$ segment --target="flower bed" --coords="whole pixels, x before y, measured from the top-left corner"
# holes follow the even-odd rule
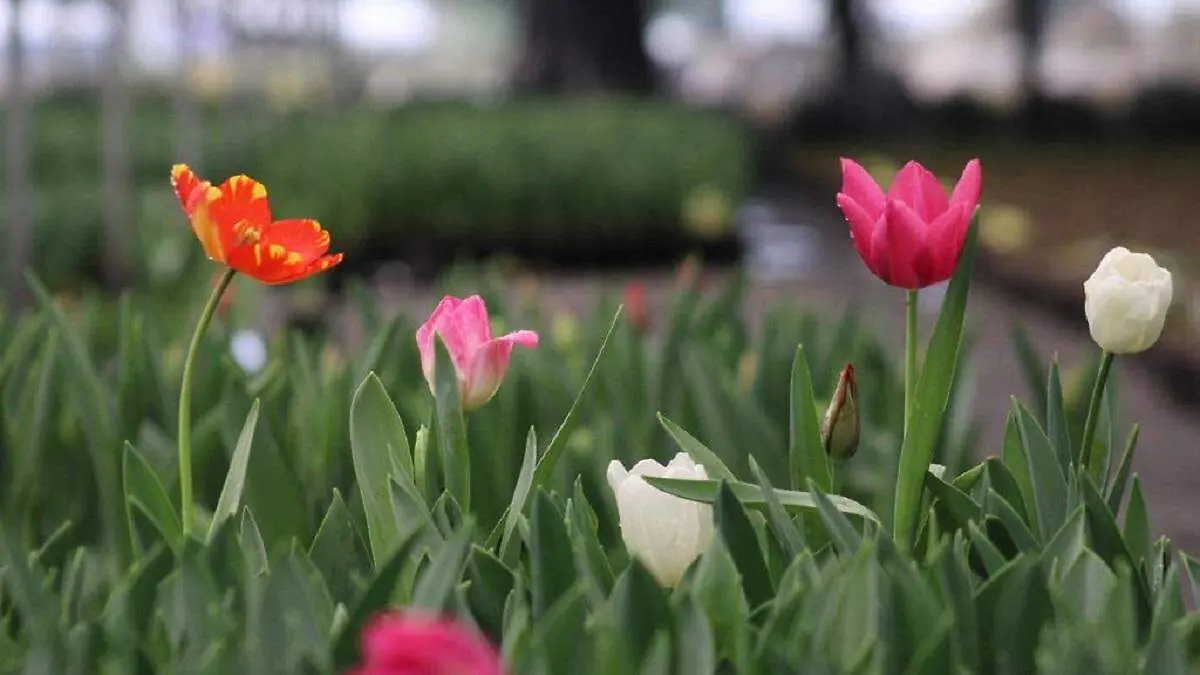
[[[678,105],[642,100],[533,100],[478,106],[462,103],[417,103],[394,109],[358,108],[285,113],[231,102],[227,111],[203,110],[203,167],[216,174],[250,173],[268,180],[288,213],[315,218],[338,231],[343,251],[351,255],[344,270],[361,271],[382,260],[401,258],[430,273],[459,258],[505,251],[554,265],[620,265],[671,262],[696,249],[718,259],[733,260],[740,254],[731,216],[751,182],[752,153],[748,134],[730,119]],[[34,267],[51,287],[74,285],[91,278],[98,265],[102,226],[99,137],[94,102],[67,98],[43,101],[35,111],[34,159],[36,231]],[[174,122],[167,102],[149,99],[136,106],[128,127],[134,191],[130,198],[137,238],[155,238],[173,210],[162,198],[163,166],[170,167]]]
[[[1153,535],[1139,479],[1131,471],[1138,430],[1117,425],[1107,375],[1114,358],[1153,348],[1169,305],[1171,276],[1149,257],[1116,248],[1102,259],[1086,288],[1087,317],[1102,350],[1088,400],[1067,403],[1056,365],[1043,368],[1044,407],[1012,402],[1002,453],[979,462],[962,398],[963,329],[980,229],[971,225],[981,180],[970,164],[951,197],[916,163],[905,167],[886,196],[862,167],[848,162],[838,203],[854,226],[856,249],[879,280],[907,290],[911,309],[923,288],[950,277],[938,319],[927,340],[910,311],[903,368],[891,362],[888,345],[852,315],[834,321],[781,308],[753,330],[740,321],[741,286],[699,292],[694,267],[684,267],[670,313],[651,317],[631,288],[628,321],[609,299],[581,326],[521,304],[506,281],[447,297],[420,318],[378,316],[369,300],[358,306],[370,340],[353,348],[299,335],[274,336],[264,363],[232,352],[223,293],[234,275],[262,283],[296,283],[337,267],[338,238],[306,221],[271,219],[263,186],[245,177],[207,184],[180,165],[172,173],[180,211],[218,275],[191,334],[146,290],[124,297],[115,321],[87,304],[63,308],[35,281],[38,309],[0,323],[0,653],[5,672],[355,673],[359,675],[590,673],[1185,673],[1200,667],[1200,624],[1181,591],[1200,596],[1200,562]]]

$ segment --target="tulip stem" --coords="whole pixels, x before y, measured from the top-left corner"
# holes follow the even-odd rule
[[[194,365],[200,345],[222,296],[234,277],[236,271],[232,268],[226,268],[203,308],[191,340],[184,362],[178,412],[178,474],[179,478],[182,533],[185,539],[192,533],[194,505],[193,500],[190,415],[191,411],[191,383]]]
[[[1092,447],[1102,399],[1106,383],[1110,373],[1114,355],[1105,349],[1102,355],[1088,408],[1077,461],[1081,467],[1086,469],[1089,463],[1100,459],[1092,456]]]
[[[905,388],[904,407],[904,435],[907,434],[911,422],[912,410],[914,405],[917,376],[918,303],[919,290],[909,290],[907,293],[906,304]]]

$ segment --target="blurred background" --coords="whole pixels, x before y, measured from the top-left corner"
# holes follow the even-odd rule
[[[578,308],[594,289],[642,285],[650,315],[664,306],[678,260],[699,254],[713,279],[744,267],[755,299],[784,297],[832,313],[854,302],[886,333],[901,335],[900,295],[865,274],[834,205],[840,156],[856,157],[885,183],[903,162],[915,157],[951,184],[971,156],[982,158],[985,178],[978,285],[973,294],[977,404],[986,426],[981,454],[997,451],[1008,395],[1027,395],[1013,362],[1010,327],[1019,319],[1045,357],[1058,352],[1066,369],[1092,353],[1082,316],[1082,283],[1106,249],[1119,243],[1151,252],[1175,273],[1176,301],[1162,344],[1122,369],[1125,416],[1143,423],[1141,466],[1156,514],[1167,529],[1190,529],[1199,487],[1200,297],[1195,281],[1200,243],[1200,0],[4,0],[0,7],[3,66],[3,276],[7,308],[30,302],[23,272],[29,269],[61,298],[133,287],[157,289],[186,325],[196,307],[184,294],[215,272],[195,244],[167,182],[171,163],[185,161],[214,182],[243,171],[268,184],[277,217],[317,217],[347,257],[337,272],[291,288],[238,285],[239,321],[256,332],[339,313],[347,282],[366,288],[385,306],[433,307],[431,280],[457,262],[500,259],[515,281],[536,286],[546,307]],[[935,289],[924,293],[928,316],[937,314]]]

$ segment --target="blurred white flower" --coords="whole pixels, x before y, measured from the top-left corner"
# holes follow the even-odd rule
[[[1161,335],[1168,309],[1171,304],[1173,290],[1171,273],[1158,265],[1150,255],[1143,253],[1132,253],[1124,247],[1116,247],[1106,254],[1095,271],[1084,284],[1085,298],[1085,311],[1093,340],[1103,349],[1114,354],[1125,354],[1142,352],[1154,345]]]
[[[688,566],[709,547],[713,537],[712,509],[709,505],[690,501],[660,491],[644,481],[642,476],[694,479],[707,479],[705,470],[684,453],[678,453],[666,467],[649,459],[640,461],[628,472],[619,461],[611,461],[607,471],[607,478],[616,498],[622,537],[630,554],[640,560],[663,587],[673,587],[678,584]]]
[[[259,371],[266,365],[267,357],[267,347],[263,338],[255,331],[243,329],[235,332],[230,340],[230,352],[235,362],[240,367],[248,373],[254,373]]]

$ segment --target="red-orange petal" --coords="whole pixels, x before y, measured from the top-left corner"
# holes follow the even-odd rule
[[[210,207],[213,219],[228,237],[222,241],[228,246],[234,246],[245,242],[235,237],[234,227],[243,222],[253,223],[265,229],[271,222],[271,215],[267,198],[267,190],[264,185],[245,175],[238,175],[228,179],[219,186],[220,196],[211,202]]]
[[[276,221],[262,230],[261,237],[254,243],[239,247],[231,252],[229,264],[240,272],[269,284],[281,284],[294,282],[328,269],[341,262],[341,254],[326,255],[330,242],[330,236],[317,221],[304,219]]]

